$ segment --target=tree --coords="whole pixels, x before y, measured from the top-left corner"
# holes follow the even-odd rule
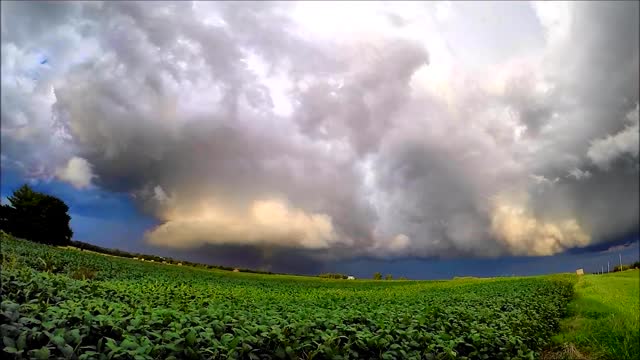
[[[392,276],[391,274],[387,274],[385,277],[385,280],[392,280]]]
[[[376,272],[375,274],[374,272],[373,279],[376,280],[381,280],[382,278],[382,276],[380,272]]]
[[[34,191],[27,185],[23,185],[7,198],[11,205],[2,205],[0,211],[0,228],[5,231],[15,236],[41,243],[56,245],[66,245],[70,243],[73,233],[69,226],[70,217],[68,213],[69,208],[63,201],[53,196]]]

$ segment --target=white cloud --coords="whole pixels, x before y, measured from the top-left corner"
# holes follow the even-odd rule
[[[188,210],[177,208],[169,209],[164,216],[164,223],[146,234],[147,240],[150,244],[178,248],[188,248],[204,244],[233,244],[276,245],[298,247],[309,249],[325,249],[338,242],[330,217],[325,214],[313,213],[309,214],[299,209],[292,208],[282,201],[278,200],[261,200],[253,202],[250,208],[245,211],[236,212],[232,210],[218,207],[209,202],[196,209]]]
[[[409,247],[411,242],[409,237],[403,234],[399,234],[393,238],[389,244],[389,248],[394,251],[402,251],[408,248]]]
[[[517,255],[533,255],[544,256],[556,254],[570,248],[587,246],[590,242],[590,236],[580,226],[576,220],[571,218],[563,219],[558,219],[554,221],[544,221],[537,218],[528,211],[526,205],[511,201],[500,197],[496,202],[492,215],[491,224],[491,229],[496,238],[507,246],[511,253]]]
[[[160,185],[158,185],[153,189],[154,193],[154,199],[160,202],[162,202],[166,201],[170,199],[166,194]]]
[[[536,184],[544,186],[552,186],[559,181],[559,177],[558,179],[557,177],[552,180],[540,175],[531,174],[530,177]]]
[[[438,1],[436,4],[436,11],[435,16],[437,20],[441,22],[445,22],[447,21],[452,17],[453,13],[452,5],[451,1]]]
[[[532,1],[531,3],[539,19],[541,24],[545,29],[545,33],[547,40],[551,46],[557,46],[563,41],[565,41],[570,34],[571,20],[571,13],[570,2],[564,1]]]
[[[91,186],[92,180],[95,176],[92,172],[92,166],[87,160],[77,157],[72,157],[67,163],[65,167],[58,168],[56,171],[56,177],[61,180],[69,183],[79,189],[85,189]]]
[[[592,173],[588,170],[584,171],[578,168],[573,168],[575,169],[570,170],[568,175],[566,176],[571,177],[572,177],[577,180],[587,179],[591,177]]]
[[[612,161],[627,154],[632,156],[637,159],[640,145],[640,130],[638,118],[638,107],[636,104],[636,108],[627,114],[627,119],[628,123],[623,130],[613,135],[600,139],[594,140],[588,150],[587,155],[595,165],[604,170],[608,170]]]

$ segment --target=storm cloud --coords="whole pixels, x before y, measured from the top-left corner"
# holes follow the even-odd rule
[[[639,19],[638,2],[500,3],[442,3],[222,2],[218,3],[158,2],[2,2],[2,167],[19,167],[26,176],[47,181],[56,178],[83,189],[94,185],[110,192],[129,194],[142,210],[160,221],[141,241],[179,251],[217,246],[221,248],[282,249],[281,253],[313,257],[314,261],[339,257],[550,255],[599,243],[639,228],[638,157]]]

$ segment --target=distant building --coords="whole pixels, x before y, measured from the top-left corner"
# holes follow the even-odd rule
[[[240,272],[240,270],[236,268],[236,269],[233,270],[233,272]]]
[[[355,280],[355,277],[353,276],[348,276],[347,279],[350,280]]]
[[[584,271],[581,267],[581,269],[577,269],[576,272],[577,275],[584,275]]]
[[[179,263],[176,265],[181,266],[182,266],[182,263]]]

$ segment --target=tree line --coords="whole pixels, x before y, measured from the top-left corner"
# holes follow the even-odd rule
[[[614,266],[613,272],[617,272],[622,271],[633,269],[640,269],[640,261],[633,262],[635,263],[624,265],[620,265]]]
[[[373,279],[376,280],[382,280],[382,275],[380,272],[376,272],[375,274],[374,272]],[[384,278],[386,280],[393,280],[393,276],[390,274],[386,274]],[[409,280],[405,277],[401,277],[397,279],[400,280]]]

